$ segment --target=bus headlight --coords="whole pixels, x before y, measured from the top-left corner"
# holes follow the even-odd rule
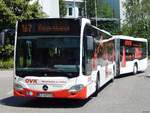
[[[16,90],[23,90],[23,86],[22,86],[19,84],[14,84],[15,91]]]
[[[69,90],[70,93],[76,93],[82,90],[84,86],[81,84],[77,84],[79,85],[72,86]]]

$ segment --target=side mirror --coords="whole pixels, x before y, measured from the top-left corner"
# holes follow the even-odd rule
[[[87,50],[93,50],[94,48],[94,38],[91,36],[87,36]]]

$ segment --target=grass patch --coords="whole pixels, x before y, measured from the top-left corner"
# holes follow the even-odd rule
[[[9,59],[4,61],[2,60],[0,60],[0,69],[12,69],[13,67],[13,59]]]

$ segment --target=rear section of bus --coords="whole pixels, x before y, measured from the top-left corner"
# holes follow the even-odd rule
[[[113,38],[115,41],[115,50],[116,56],[115,54],[116,62],[116,75],[118,75],[130,73],[136,74],[137,72],[144,71],[147,69],[148,53],[148,44],[147,39],[141,38],[136,38],[128,36],[118,35],[117,36],[113,36]]]

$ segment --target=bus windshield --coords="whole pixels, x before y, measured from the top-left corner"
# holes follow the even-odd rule
[[[31,37],[27,36],[29,37],[19,37],[17,41],[16,60],[16,73],[17,75],[22,77],[29,76],[64,76],[73,77],[78,75],[79,71],[79,56],[80,48],[79,50],[80,44],[80,38],[77,36],[68,36],[64,37],[60,36],[40,37]]]

